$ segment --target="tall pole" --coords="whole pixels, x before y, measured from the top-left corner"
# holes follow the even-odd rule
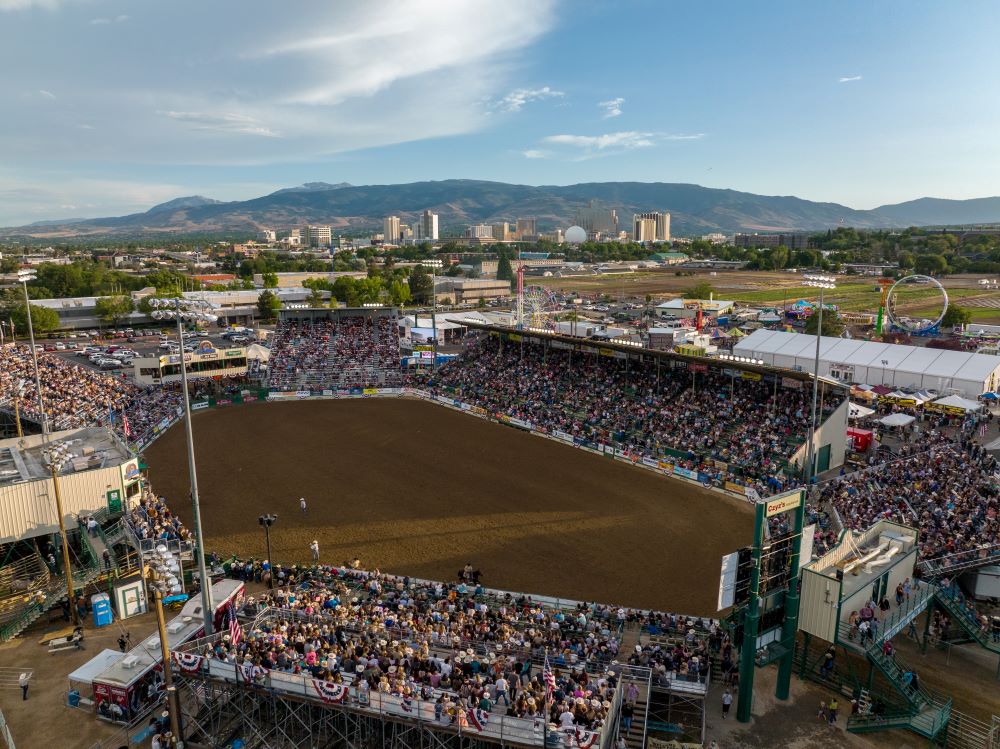
[[[820,285],[820,292],[814,366],[813,390],[808,453],[808,463],[805,476],[807,486],[811,481],[814,475],[815,447],[818,393],[818,377],[822,330],[824,299],[824,287]]]
[[[777,699],[787,700],[790,692],[790,685],[794,664],[794,654],[800,605],[798,584],[805,502],[806,501],[805,490],[800,490],[799,503],[794,510],[792,528],[793,535],[790,552],[790,567],[791,571],[784,597],[785,614],[783,623],[781,643],[785,646],[786,651],[779,661],[775,695]]]
[[[164,676],[164,685],[168,698],[168,707],[171,729],[174,736],[178,741],[182,741],[179,718],[180,714],[179,696],[172,680],[172,671],[170,661],[170,653],[163,609],[163,595],[158,585],[154,584],[153,588],[154,604],[156,612]]]
[[[190,403],[185,357],[183,331],[183,318],[180,300],[174,300],[173,305],[175,309],[180,350],[180,364],[185,415],[185,421],[191,491],[192,510],[197,547],[195,553],[201,585],[201,596],[206,636],[214,633],[214,607],[211,594],[211,581],[207,573],[200,511]]]
[[[17,434],[19,439],[23,438],[23,433],[21,421],[20,417],[19,404],[19,394],[15,393],[13,400],[14,400],[15,415]]]
[[[81,625],[78,609],[74,606],[74,593],[72,573],[69,551],[69,544],[64,520],[59,481],[57,475],[57,463],[53,460],[50,464],[51,476],[53,481],[57,512],[62,544],[62,552],[64,572],[66,580],[68,601],[74,625]]]
[[[25,310],[28,323],[30,343],[37,394],[37,401],[43,434],[49,434],[48,422],[44,408],[42,396],[42,388],[40,380],[33,330],[32,316],[27,288],[27,279],[22,279],[22,284],[24,292],[25,304]]]
[[[763,532],[766,505],[760,502],[755,508],[754,544],[752,550],[753,560],[751,569],[748,605],[744,617],[743,641],[740,654],[740,678],[737,708],[737,720],[746,724],[751,718],[755,661],[760,613],[760,602],[759,595]]]

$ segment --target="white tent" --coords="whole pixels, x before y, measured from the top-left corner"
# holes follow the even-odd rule
[[[876,411],[853,402],[849,404],[849,418],[854,419],[868,417]]]
[[[271,351],[268,348],[257,344],[253,344],[247,347],[246,354],[248,360],[255,359],[265,362],[269,360]]]
[[[982,409],[982,404],[975,401],[969,400],[957,395],[950,395],[934,402],[934,405],[959,408],[968,412],[974,412]]]
[[[879,420],[879,422],[885,426],[892,427],[901,427],[906,426],[915,421],[915,417],[901,413],[893,413]]]
[[[82,697],[89,698],[92,694],[92,684],[94,679],[127,656],[119,650],[105,649],[70,674],[69,675],[70,689],[76,689],[80,691]]]

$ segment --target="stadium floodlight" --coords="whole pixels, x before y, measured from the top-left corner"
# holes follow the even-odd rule
[[[49,467],[53,483],[56,506],[56,510],[59,526],[62,550],[63,568],[67,589],[67,600],[70,604],[74,625],[81,625],[80,616],[76,606],[72,605],[75,598],[74,594],[72,570],[69,551],[69,543],[66,531],[61,496],[58,474],[70,461],[72,457],[66,445],[57,442],[42,449],[42,461]]]
[[[805,275],[804,280],[804,285],[819,289],[819,303],[817,312],[818,316],[816,330],[816,343],[813,376],[813,392],[811,413],[808,456],[806,470],[806,480],[807,484],[813,480],[815,472],[815,438],[817,425],[818,379],[824,305],[824,290],[836,288],[836,279],[830,276],[816,275]]]
[[[151,315],[156,319],[176,321],[179,344],[179,357],[184,407],[193,521],[196,544],[195,556],[198,566],[201,590],[202,610],[204,618],[206,635],[214,633],[214,608],[211,592],[211,580],[207,572],[201,518],[191,414],[183,330],[185,322],[214,321],[218,318],[209,312],[211,304],[204,300],[183,298],[155,298],[150,300],[150,306],[155,310]]]

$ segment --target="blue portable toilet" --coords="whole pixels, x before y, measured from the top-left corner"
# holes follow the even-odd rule
[[[111,604],[108,594],[104,593],[98,593],[91,596],[91,606],[93,614],[93,623],[95,627],[102,627],[112,624],[113,620],[113,616]]]

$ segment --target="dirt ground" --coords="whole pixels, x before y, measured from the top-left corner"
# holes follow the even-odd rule
[[[434,579],[452,579],[467,560],[482,569],[484,583],[499,588],[702,615],[714,615],[721,556],[750,542],[753,516],[745,503],[561,444],[420,401],[375,399],[257,404],[198,413],[193,420],[206,547],[224,554],[265,556],[264,534],[258,524],[259,514],[276,512],[280,518],[271,530],[272,557],[285,563],[309,561],[309,541],[319,540],[322,561],[336,564],[358,555],[365,566]],[[189,522],[189,484],[183,429],[175,428],[146,451],[152,486]],[[308,514],[299,512],[299,497],[307,498]]]
[[[0,704],[18,749],[36,749],[42,747],[73,749],[89,749],[98,741],[106,741],[115,746],[127,743],[121,728],[97,719],[92,712],[70,708],[66,704],[68,685],[67,675],[107,648],[118,650],[117,641],[121,631],[116,624],[97,629],[88,620],[85,624],[84,650],[68,650],[50,654],[39,641],[45,633],[62,629],[65,625],[56,612],[51,612],[54,619],[51,623],[44,620],[34,625],[20,637],[0,645],[0,666],[33,670],[28,700],[23,702],[17,686],[0,690]],[[156,629],[155,614],[148,613],[128,620],[125,625],[134,643],[138,643]]]

